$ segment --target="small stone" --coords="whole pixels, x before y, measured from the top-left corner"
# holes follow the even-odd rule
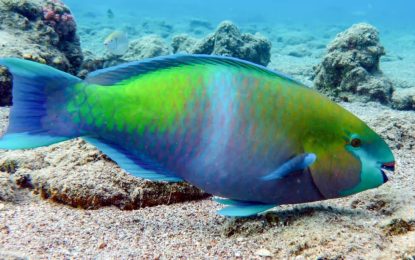
[[[0,203],[0,211],[3,210],[4,210],[5,206],[4,204]]]
[[[46,64],[47,62],[44,58],[40,57],[38,57],[34,60],[37,60],[35,61],[42,64]]]
[[[270,251],[264,248],[262,248],[258,250],[255,252],[255,256],[256,255],[263,257],[272,257],[272,255]]]
[[[1,233],[6,235],[10,233],[10,230],[8,226],[2,226],[1,228],[0,226],[0,231]]]
[[[103,241],[102,240],[99,244],[98,249],[103,249],[107,247],[107,243],[106,243]]]
[[[52,63],[56,64],[60,64],[64,62],[63,61],[61,57],[55,57],[52,61]]]
[[[30,60],[34,57],[30,54],[26,53],[22,55],[22,58]]]

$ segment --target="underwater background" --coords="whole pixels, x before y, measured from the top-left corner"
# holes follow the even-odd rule
[[[85,13],[94,12],[98,15],[103,17],[109,8],[119,15],[118,19],[127,21],[132,18],[138,22],[147,18],[169,19],[171,25],[183,22],[190,18],[196,18],[206,20],[212,23],[218,23],[225,19],[232,20],[237,23],[263,23],[271,25],[277,23],[286,23],[302,25],[325,25],[330,24],[334,25],[349,24],[359,22],[368,22],[378,27],[393,29],[402,29],[413,27],[413,10],[415,3],[409,0],[385,1],[387,0],[373,1],[362,0],[338,1],[323,0],[309,1],[304,0],[282,1],[263,0],[258,2],[246,0],[237,1],[229,0],[222,1],[218,0],[205,1],[195,0],[156,1],[144,0],[123,0],[117,1],[113,0],[103,1],[96,0],[86,1],[69,0],[64,2],[69,5],[81,23]]]
[[[0,259],[178,259],[415,259],[415,24],[413,0],[345,1],[315,0],[270,1],[202,0],[85,0],[0,0],[0,57],[18,57],[43,63],[83,78],[90,72],[126,62],[176,53],[201,53],[239,57],[282,72],[323,93],[360,118],[372,128],[388,143],[396,158],[396,171],[388,176],[390,181],[378,188],[344,198],[296,205],[284,205],[256,218],[241,219],[225,218],[215,214],[222,206],[210,200],[209,195],[191,185],[156,183],[132,177],[94,147],[80,138],[47,147],[20,151],[0,150]],[[12,106],[11,91],[12,80],[9,74],[0,66],[0,136],[6,131]],[[104,44],[114,40],[116,44]]]
[[[276,1],[266,0],[258,2],[248,1],[193,1],[189,0],[167,1],[130,1],[126,0],[116,1],[84,1],[71,0],[65,1],[70,7],[78,23],[78,30],[83,48],[97,54],[105,53],[103,42],[108,35],[115,30],[121,30],[128,34],[130,40],[151,34],[158,35],[165,39],[167,46],[175,35],[185,33],[195,37],[202,37],[214,31],[221,21],[230,20],[238,26],[242,32],[253,33],[259,33],[269,39],[272,43],[272,56],[281,60],[280,65],[276,59],[271,64],[272,68],[284,71],[292,75],[298,75],[301,80],[305,71],[309,70],[320,61],[325,52],[325,46],[340,32],[354,24],[363,22],[371,24],[379,30],[381,41],[386,50],[386,55],[381,58],[386,62],[380,63],[384,72],[404,85],[408,82],[415,85],[415,77],[413,72],[415,68],[415,30],[413,13],[415,2],[409,0],[387,1],[331,1],[327,0],[309,1]],[[299,54],[285,55],[292,49],[301,50],[305,48],[309,52],[303,55]],[[293,66],[300,68],[301,72],[297,71]],[[305,78],[303,81],[311,85]],[[109,10],[114,16],[108,15]]]

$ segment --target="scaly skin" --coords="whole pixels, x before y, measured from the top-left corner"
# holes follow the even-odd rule
[[[340,193],[358,186],[362,178],[362,161],[353,151],[346,149],[349,145],[352,133],[376,141],[386,152],[380,156],[386,163],[391,157],[389,149],[379,137],[358,118],[318,93],[301,85],[294,81],[263,70],[252,69],[247,66],[234,66],[227,64],[195,63],[158,70],[131,77],[112,86],[77,84],[66,107],[75,124],[79,124],[84,133],[97,135],[101,138],[121,145],[137,154],[151,158],[164,168],[211,193],[234,199],[278,204],[306,202],[349,195]],[[291,175],[281,180],[261,181],[260,177],[267,175],[292,157],[305,152],[317,154],[317,161],[307,170]],[[358,192],[370,186],[366,184],[352,192]]]

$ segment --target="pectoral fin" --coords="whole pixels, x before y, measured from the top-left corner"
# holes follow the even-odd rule
[[[307,168],[314,163],[317,157],[314,153],[305,153],[298,155],[283,164],[277,169],[269,174],[262,177],[260,178],[265,181],[266,181],[278,179],[281,179],[291,174]]]
[[[214,198],[213,200],[217,202],[228,206],[218,211],[218,214],[225,216],[236,217],[245,217],[254,216],[260,213],[272,208],[276,206],[277,205],[271,204],[266,204],[251,202],[240,201],[236,200],[226,199]]]

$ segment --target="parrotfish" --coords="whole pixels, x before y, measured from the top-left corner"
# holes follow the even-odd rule
[[[0,149],[25,149],[44,146],[79,137],[94,145],[126,171],[135,176],[152,180],[173,182],[186,181],[217,197],[216,201],[227,206],[218,212],[226,216],[251,216],[268,210],[278,205],[302,203],[342,197],[380,186],[388,180],[384,170],[394,170],[395,162],[393,154],[384,140],[361,120],[354,115],[316,91],[283,74],[252,63],[229,57],[198,55],[176,55],[156,58],[124,64],[90,73],[85,81],[45,65],[13,58],[0,59],[0,65],[7,67],[13,75],[13,103],[8,130],[0,141]]]
[[[120,31],[114,31],[109,35],[105,38],[104,43],[105,47],[107,48],[108,52],[114,55],[118,55],[119,56],[125,54],[125,53],[128,49],[129,45],[129,41],[127,36],[124,32]]]

